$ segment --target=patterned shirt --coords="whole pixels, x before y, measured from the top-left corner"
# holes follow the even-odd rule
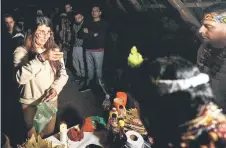
[[[202,45],[200,49],[198,50],[197,63],[199,68],[201,72],[206,73],[210,76],[210,83],[215,96],[217,101],[221,104],[225,112],[226,110],[226,86],[225,88],[226,80],[226,49],[219,49],[215,48],[210,45]]]
[[[81,39],[77,38],[77,34],[80,29],[81,29],[82,25],[83,24],[76,24],[76,22],[73,26],[74,36],[75,37],[74,46],[79,47],[83,46],[83,39]]]
[[[66,14],[60,14],[62,15],[61,17],[61,21],[59,25],[58,24],[56,29],[57,31],[57,39],[60,44],[62,44],[62,48],[65,49],[70,49],[72,42],[72,34],[71,23],[69,19],[67,18]]]
[[[209,45],[202,45],[198,51],[197,64],[201,71],[206,73],[210,75],[211,78],[216,78],[219,73],[221,72],[222,68],[223,67],[226,60],[226,49],[222,49],[214,48],[213,46]]]

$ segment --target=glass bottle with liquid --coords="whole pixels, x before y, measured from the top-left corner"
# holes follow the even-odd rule
[[[119,134],[118,132],[115,144],[115,147],[120,148],[124,148],[126,144],[127,140],[127,138],[124,130],[125,122],[123,120],[119,120]]]
[[[120,105],[119,108],[118,114],[118,118],[123,120],[124,118],[125,120],[126,114],[126,110],[124,106],[122,105]]]
[[[118,128],[117,115],[113,113],[110,119],[109,120],[108,126],[110,126],[106,129],[108,129],[107,134],[107,142],[110,148],[113,148],[114,144],[116,143],[118,131]]]
[[[114,106],[110,112],[109,117],[110,119],[112,116],[112,114],[116,114],[116,119],[118,116],[118,112]]]

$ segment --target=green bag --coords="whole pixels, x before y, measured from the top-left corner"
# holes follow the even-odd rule
[[[40,103],[37,107],[37,111],[34,118],[34,126],[36,130],[36,131],[39,135],[41,131],[45,128],[52,118],[56,113],[59,110],[50,102],[42,102],[44,103]]]
[[[97,116],[90,116],[90,117],[93,122],[92,123],[94,127],[98,130],[98,129],[102,129],[102,128],[106,127],[106,123],[104,119],[104,118]]]

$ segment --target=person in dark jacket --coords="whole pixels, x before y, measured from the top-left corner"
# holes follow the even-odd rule
[[[90,82],[94,77],[95,72],[96,74],[98,84],[102,85],[103,84],[102,77],[102,69],[104,54],[105,37],[107,32],[108,26],[107,22],[101,19],[101,16],[102,12],[98,6],[94,6],[92,9],[92,14],[93,20],[89,22],[84,22],[83,29],[82,28],[79,32],[79,36],[83,39],[84,48],[86,51],[86,58],[88,73],[88,77],[87,81],[82,88],[80,88],[79,92],[84,92],[90,90],[89,86]]]
[[[67,3],[65,5],[65,13],[66,13],[68,17],[71,22],[72,25],[71,24],[71,28],[72,26],[74,22],[74,13],[75,13],[73,9],[71,4]]]
[[[12,49],[14,49],[19,46],[23,45],[24,41],[24,33],[21,27],[20,29],[16,24],[14,19],[12,15],[8,14],[5,14],[4,17],[5,24],[4,28],[5,26],[7,30],[9,36],[11,36],[12,43],[13,45]]]
[[[206,73],[210,75],[211,81],[211,86],[218,102],[223,106],[221,106],[223,109],[225,113],[226,111],[226,85],[225,87],[226,81],[226,4],[224,3],[219,3],[221,4],[216,4],[211,6],[207,8],[204,12],[203,21],[202,19],[203,24],[199,30],[199,32],[202,36],[204,40],[203,43],[198,51],[197,62],[198,65],[201,71]]]
[[[53,32],[56,33],[56,27],[59,23],[60,21],[60,17],[59,8],[54,8],[54,9],[52,13],[50,18],[51,18],[53,26]],[[54,37],[57,37],[55,35],[54,33]]]

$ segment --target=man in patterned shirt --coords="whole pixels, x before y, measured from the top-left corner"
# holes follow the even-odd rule
[[[71,49],[72,45],[72,31],[70,25],[71,27],[71,23],[66,13],[62,13],[60,16],[60,22],[56,27],[56,39],[60,48],[60,50],[61,48],[64,54],[64,60],[65,66],[68,58],[68,53]]]
[[[73,65],[76,70],[76,74],[78,77],[79,78],[74,80],[76,81],[80,80],[79,81],[80,86],[84,81],[85,79],[85,70],[84,65],[83,52],[83,39],[79,39],[77,36],[78,32],[81,28],[84,20],[84,17],[82,13],[77,11],[74,16],[75,20],[75,22],[73,26],[73,32],[74,44],[72,56],[73,61]]]
[[[225,2],[220,4],[216,4],[209,7],[204,11],[204,16],[202,21],[202,25],[199,31],[204,40],[203,39],[203,44],[198,51],[197,62],[198,65],[201,71],[206,73],[210,75],[211,81],[211,86],[216,97],[216,99],[221,105],[225,112],[226,110],[226,56],[226,6]]]

